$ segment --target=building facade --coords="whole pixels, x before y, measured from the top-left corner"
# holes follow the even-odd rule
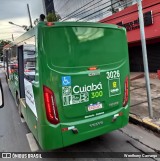
[[[61,21],[87,21],[96,22],[104,18],[112,15],[112,14],[122,10],[131,5],[135,3],[136,0],[42,0],[43,2],[45,12],[46,14],[46,7],[48,11],[54,10],[59,14],[61,18]]]
[[[140,33],[138,15],[138,11],[137,4],[134,5],[129,7],[113,15],[101,20],[100,22],[107,23],[116,24],[125,27],[127,31],[127,37],[129,45],[130,66],[131,70],[132,71],[137,72],[144,71],[143,66],[142,50],[141,48]],[[160,0],[143,0],[142,2],[143,8],[144,18],[145,32],[147,45],[148,59],[149,68],[150,72],[155,72],[160,69]]]
[[[79,0],[75,2],[75,0],[43,0],[43,2],[47,2],[48,10],[55,10],[60,16],[62,21],[90,21],[95,22],[99,21],[103,23],[107,23],[116,24],[125,27],[127,31],[127,37],[129,45],[130,67],[131,71],[139,72],[144,71],[143,66],[143,62],[141,45],[138,15],[138,10],[136,0],[83,0]],[[145,29],[147,44],[148,58],[149,68],[150,72],[155,72],[160,69],[160,39],[160,0],[142,0],[143,8],[145,25]],[[51,7],[50,3],[52,3],[54,7]]]

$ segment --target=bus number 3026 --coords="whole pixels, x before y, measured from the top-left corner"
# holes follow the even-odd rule
[[[116,71],[112,71],[106,72],[107,77],[106,75],[106,77],[107,79],[120,78],[120,71],[118,70]]]

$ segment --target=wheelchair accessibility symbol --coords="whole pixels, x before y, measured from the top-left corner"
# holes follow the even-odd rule
[[[65,76],[63,77],[62,78],[62,86],[71,86],[71,76]]]

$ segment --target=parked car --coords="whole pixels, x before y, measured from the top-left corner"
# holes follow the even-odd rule
[[[0,67],[3,67],[4,66],[4,62],[0,61]]]

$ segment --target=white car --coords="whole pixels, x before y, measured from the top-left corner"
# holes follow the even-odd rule
[[[4,62],[0,61],[0,67],[3,67],[4,66]]]

